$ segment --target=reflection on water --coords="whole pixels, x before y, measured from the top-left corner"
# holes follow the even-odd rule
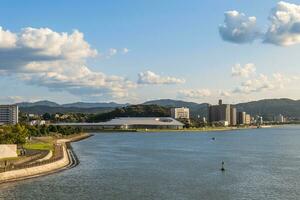
[[[243,199],[300,199],[300,125],[280,128],[203,133],[102,133],[83,141],[72,144],[81,162],[78,167],[59,173],[34,179],[0,185],[0,199],[131,199],[206,199],[219,200],[234,199],[238,200]],[[222,161],[225,162],[226,172],[220,171]],[[210,139],[215,136],[215,140]]]

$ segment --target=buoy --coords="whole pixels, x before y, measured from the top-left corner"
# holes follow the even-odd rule
[[[225,171],[225,169],[224,164],[225,164],[223,160],[222,163],[221,171]]]

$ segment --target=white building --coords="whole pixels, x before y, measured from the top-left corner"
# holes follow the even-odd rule
[[[111,120],[106,122],[92,123],[64,123],[52,124],[54,125],[61,126],[65,126],[80,127],[84,129],[116,129],[114,128],[121,129],[182,129],[184,125],[184,124],[172,118],[168,117],[121,117],[119,118],[115,118]]]
[[[33,126],[36,125],[45,125],[46,123],[46,121],[44,120],[33,120],[29,122],[29,125]]]
[[[177,119],[189,119],[189,108],[182,107],[180,108],[171,108],[171,117]]]
[[[284,123],[285,121],[285,119],[283,115],[281,114],[278,115],[273,118],[275,118],[274,121],[280,123]]]
[[[19,114],[18,106],[16,105],[0,105],[0,124],[12,124],[14,125],[18,123],[18,112]]]
[[[250,125],[251,123],[251,115],[250,114],[246,114],[245,119],[245,123],[246,125]]]

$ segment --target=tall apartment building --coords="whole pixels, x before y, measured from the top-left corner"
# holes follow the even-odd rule
[[[18,123],[18,115],[19,111],[18,110],[18,106],[16,105],[0,105],[0,124],[13,124],[13,125]]]
[[[246,125],[250,125],[251,123],[251,118],[250,114],[246,114],[245,119],[245,123]]]
[[[243,125],[246,124],[246,112],[239,112],[238,115],[238,123],[239,125]]]
[[[177,119],[188,119],[190,118],[189,113],[189,108],[182,107],[180,108],[171,108],[171,117]]]
[[[281,114],[278,115],[274,117],[274,121],[277,122],[281,123],[285,122],[285,119],[283,115]]]
[[[222,100],[219,100],[219,104],[217,105],[210,105],[209,108],[209,122],[213,123],[216,122],[226,122],[230,125],[235,126],[236,124],[236,108],[235,108],[229,104],[223,104]]]
[[[232,126],[236,126],[237,124],[237,109],[235,107],[231,106],[230,114],[230,118],[231,124]]]

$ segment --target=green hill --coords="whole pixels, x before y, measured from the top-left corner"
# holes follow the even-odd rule
[[[259,115],[263,116],[264,119],[269,120],[273,119],[274,116],[277,115],[281,114],[287,117],[300,119],[300,101],[298,100],[293,100],[284,98],[282,99],[267,99],[237,104],[236,106],[238,111],[244,111],[254,116],[255,115]]]
[[[132,105],[125,107],[121,108],[117,108],[114,110],[110,112],[100,114],[96,114],[92,116],[87,120],[90,122],[98,122],[107,121],[114,118],[119,117],[166,117],[170,116],[170,109],[168,108],[157,105]]]

